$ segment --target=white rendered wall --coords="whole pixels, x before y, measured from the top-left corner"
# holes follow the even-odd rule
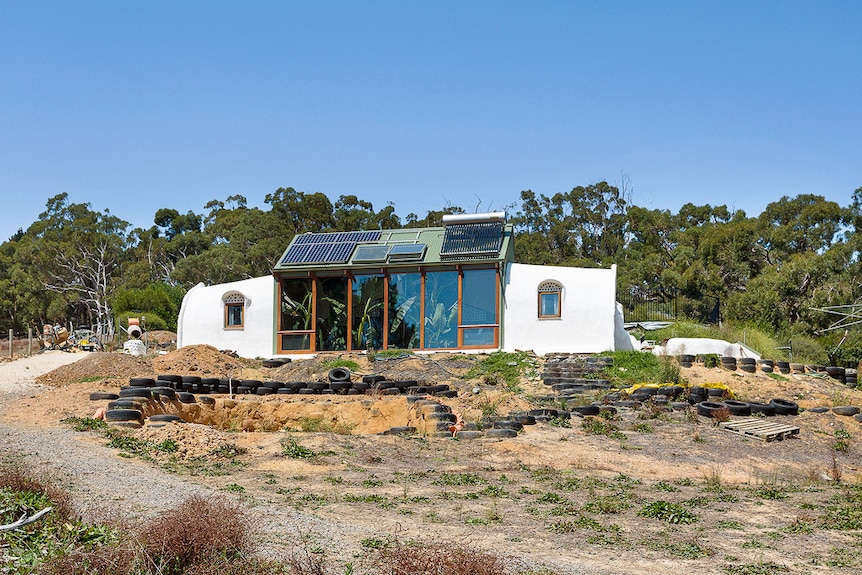
[[[505,288],[503,349],[507,351],[522,350],[531,350],[539,354],[555,352],[588,353],[598,353],[615,349],[615,326],[616,304],[615,300],[616,266],[606,269],[595,269],[517,264],[512,263],[506,267]],[[541,282],[553,280],[563,285],[560,318],[538,319],[538,288]]]
[[[209,286],[200,283],[187,292],[183,300],[178,320],[177,346],[181,347],[198,344],[207,344],[220,349],[229,349],[244,357],[272,357],[274,346],[274,314],[275,280],[271,275],[246,280]],[[224,328],[224,296],[230,293],[240,293],[245,297],[244,318],[244,325],[242,329]]]

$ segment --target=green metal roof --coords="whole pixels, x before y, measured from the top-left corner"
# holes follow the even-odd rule
[[[450,226],[427,228],[407,228],[362,232],[324,233],[308,233],[295,236],[274,267],[273,272],[300,272],[348,270],[410,268],[464,264],[502,263],[514,260],[513,241],[513,225],[501,223],[499,248],[488,241],[489,231],[478,232],[474,253],[469,253],[470,229],[477,229],[483,225],[454,223]],[[466,241],[463,235],[453,242],[453,230],[458,226],[463,226],[467,233]],[[412,245],[412,248],[398,248],[408,253],[400,255],[393,254],[391,247]],[[419,259],[415,256],[420,243],[426,246]],[[379,246],[379,250],[370,250],[362,246]],[[449,242],[444,250],[444,241],[447,237],[449,227]]]

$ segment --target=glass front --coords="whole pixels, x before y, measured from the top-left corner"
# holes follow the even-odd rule
[[[497,280],[496,270],[489,269],[487,270],[467,270],[463,271],[462,290],[462,310],[461,321],[462,325],[488,325],[497,323],[497,300],[496,296]]]
[[[318,282],[316,309],[317,313],[317,330],[316,345],[318,351],[343,351],[347,349],[347,278],[321,278]]]
[[[287,279],[281,281],[281,290],[280,331],[312,330],[312,284],[310,279]]]
[[[373,276],[356,276],[352,281],[352,348],[357,350],[364,349],[383,349],[384,321],[384,277],[379,275]]]
[[[409,349],[420,348],[420,330],[422,321],[421,308],[421,275],[417,273],[408,273],[404,274],[394,274],[389,277],[388,348]]]
[[[458,281],[459,275],[457,271],[427,272],[425,286],[424,349],[444,349],[457,347],[458,293]]]

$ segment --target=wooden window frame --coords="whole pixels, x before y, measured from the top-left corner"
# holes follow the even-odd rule
[[[245,309],[245,304],[241,302],[225,302],[224,307],[224,328],[228,330],[240,330],[244,329]],[[230,312],[231,308],[240,308],[240,324],[229,324],[231,315]]]
[[[560,319],[562,315],[562,286],[559,282],[553,281],[547,281],[540,284],[537,290],[537,305],[538,319]],[[556,314],[543,314],[542,298],[547,295],[553,295],[557,298]]]

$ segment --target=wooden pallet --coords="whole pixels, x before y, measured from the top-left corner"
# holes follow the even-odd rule
[[[763,419],[755,418],[748,418],[740,420],[723,422],[719,423],[719,427],[731,432],[749,437],[752,437],[767,442],[775,440],[780,441],[787,437],[799,434],[800,429],[799,427],[775,423]]]

